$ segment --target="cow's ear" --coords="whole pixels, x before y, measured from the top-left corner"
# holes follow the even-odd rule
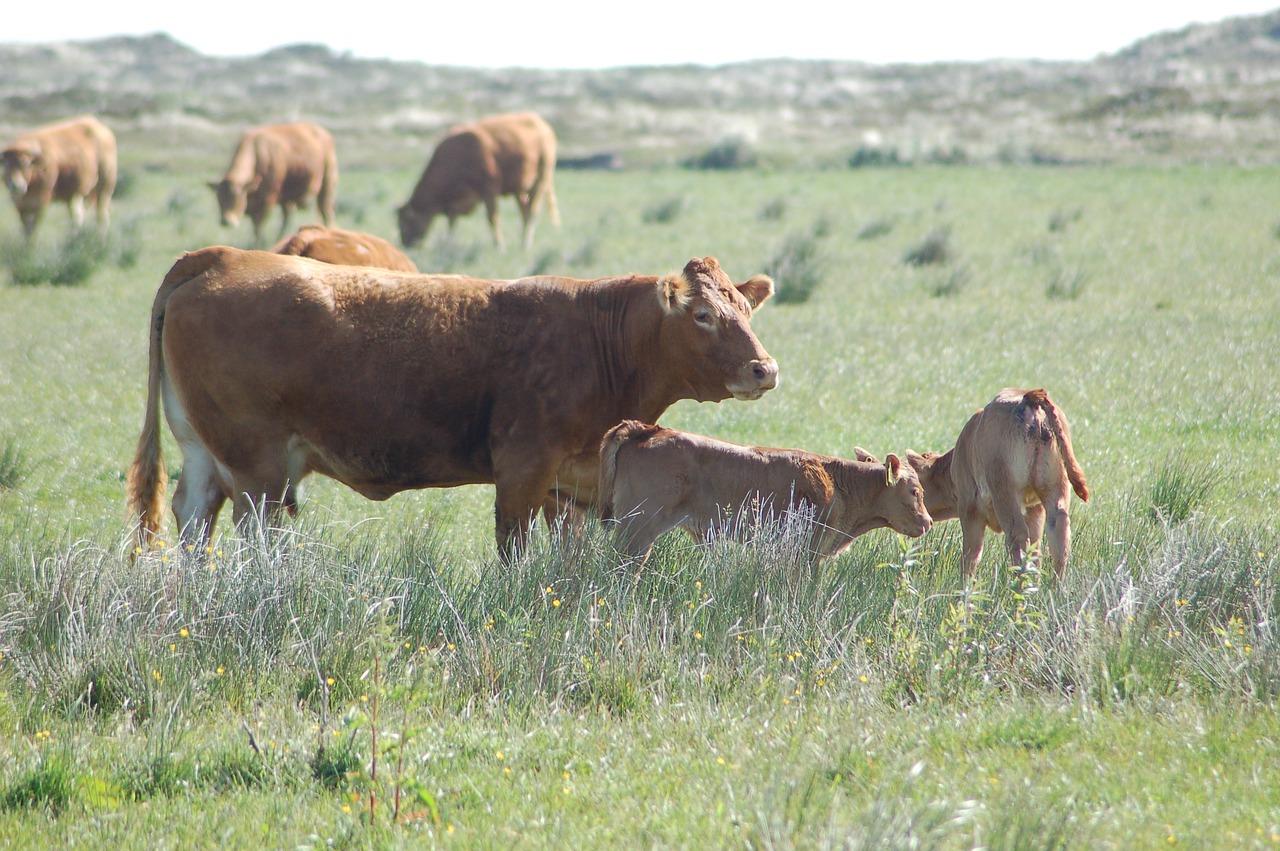
[[[682,312],[691,299],[692,286],[684,274],[671,274],[659,280],[659,293],[664,311],[668,313]]]
[[[918,471],[927,465],[928,459],[924,456],[914,452],[913,450],[908,449],[906,453],[906,457],[909,464]]]
[[[862,448],[855,446],[853,450],[855,460],[866,463],[879,463],[878,459],[873,455]]]
[[[897,481],[901,471],[901,461],[897,455],[893,454],[888,454],[885,460],[886,476],[886,484],[892,487]]]
[[[744,283],[736,285],[737,289],[747,300],[753,310],[758,307],[775,293],[774,281],[766,274],[757,274]]]

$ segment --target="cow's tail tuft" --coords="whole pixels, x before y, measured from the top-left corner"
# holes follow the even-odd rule
[[[154,301],[150,321],[146,412],[142,430],[134,457],[126,477],[127,504],[131,521],[135,523],[136,551],[155,542],[160,530],[168,481],[162,454],[160,426],[160,396],[164,370],[162,346],[162,336],[166,305],[170,296],[179,286],[204,273],[217,258],[216,250],[207,250],[186,254],[176,262],[161,284]]]
[[[1083,501],[1088,501],[1090,494],[1083,470],[1076,460],[1071,442],[1069,425],[1065,416],[1060,409],[1049,397],[1043,388],[1029,391],[1024,395],[1023,404],[1040,408],[1045,413],[1048,426],[1052,432],[1064,464],[1068,479],[1076,495]]]
[[[658,430],[659,426],[647,424],[636,420],[624,420],[607,432],[602,439],[600,453],[600,465],[598,495],[598,509],[601,521],[614,519],[614,502],[617,468],[617,456],[622,445],[633,440],[646,438]]]

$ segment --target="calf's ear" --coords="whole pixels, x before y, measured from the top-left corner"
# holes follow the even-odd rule
[[[897,455],[893,454],[888,454],[885,460],[886,476],[886,485],[893,486],[898,479],[901,471],[901,461]]]
[[[853,450],[855,460],[868,463],[879,463],[879,460],[873,455],[862,448],[855,446]]]
[[[737,289],[747,300],[753,310],[758,307],[775,293],[774,281],[766,274],[757,274],[744,283],[736,285]]]

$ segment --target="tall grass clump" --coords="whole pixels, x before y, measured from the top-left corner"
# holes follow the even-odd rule
[[[1055,209],[1051,214],[1048,221],[1048,230],[1051,232],[1062,232],[1072,223],[1079,220],[1083,214],[1082,208],[1077,207],[1070,210],[1065,210],[1061,208]]]
[[[761,207],[757,217],[761,220],[768,222],[775,222],[783,219],[787,211],[788,205],[785,198],[777,198],[768,202]]]
[[[945,263],[953,257],[953,250],[950,240],[950,227],[938,227],[929,232],[921,241],[907,250],[902,257],[902,262],[908,265],[917,267]]]
[[[797,304],[807,302],[822,281],[824,262],[820,245],[812,234],[794,234],[789,236],[765,264],[765,272],[774,279],[776,288],[775,299],[779,304]]]
[[[26,451],[14,438],[8,438],[0,449],[0,491],[17,489],[32,471],[34,465]]]
[[[681,195],[662,200],[646,207],[642,213],[642,222],[649,224],[667,224],[674,221],[691,207],[692,203],[688,197]]]
[[[872,240],[888,234],[893,230],[896,221],[891,217],[880,217],[868,221],[862,225],[856,233],[855,238],[862,241]]]
[[[1222,471],[1210,463],[1194,461],[1185,455],[1175,454],[1166,458],[1157,470],[1148,490],[1148,511],[1152,519],[1175,524],[1187,521],[1193,514],[1207,503],[1211,494],[1224,478]]]
[[[1046,289],[1047,297],[1057,300],[1077,300],[1083,292],[1089,280],[1089,273],[1082,267],[1077,267],[1070,269],[1060,267],[1054,270]]]
[[[957,265],[943,278],[934,285],[932,293],[935,298],[950,297],[958,295],[970,282],[972,278],[971,270],[967,263],[962,263]]]

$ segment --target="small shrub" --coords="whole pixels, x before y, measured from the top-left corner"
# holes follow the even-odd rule
[[[689,168],[704,170],[733,170],[756,167],[759,158],[753,148],[743,141],[732,140],[718,144],[701,154],[690,158],[685,164]]]
[[[906,164],[896,149],[886,149],[878,147],[863,146],[854,151],[847,162],[850,168],[886,167],[897,166]]]
[[[12,282],[17,285],[52,284],[56,286],[73,286],[83,284],[108,258],[108,244],[89,227],[72,231],[60,245],[52,249],[10,243],[4,250],[4,265],[8,266]]]
[[[657,203],[646,208],[642,214],[643,222],[651,224],[655,223],[664,224],[672,222],[690,207],[690,201],[684,196],[677,196]]]
[[[868,221],[859,229],[855,235],[856,239],[865,241],[874,239],[888,234],[893,230],[895,223],[893,219],[889,217],[882,217]]]
[[[808,300],[821,281],[822,273],[822,262],[820,249],[816,241],[811,235],[799,234],[787,238],[781,247],[765,265],[765,272],[774,279],[776,290],[774,298],[780,304],[802,303]]]
[[[951,270],[949,274],[935,285],[932,292],[934,297],[948,297],[957,295],[967,286],[971,279],[971,272],[968,264],[959,264]]]
[[[1205,503],[1212,492],[1223,478],[1222,472],[1209,464],[1195,462],[1183,455],[1174,455],[1169,457],[1157,471],[1149,491],[1149,515],[1154,519],[1175,524],[1185,522]]]
[[[1074,300],[1079,298],[1083,291],[1088,280],[1088,272],[1081,267],[1070,269],[1058,268],[1054,273],[1046,289],[1046,293],[1049,298],[1057,300]]]
[[[902,259],[905,264],[916,267],[944,263],[952,257],[953,251],[950,244],[950,229],[945,227],[938,227],[927,234],[922,241],[907,251]]]

